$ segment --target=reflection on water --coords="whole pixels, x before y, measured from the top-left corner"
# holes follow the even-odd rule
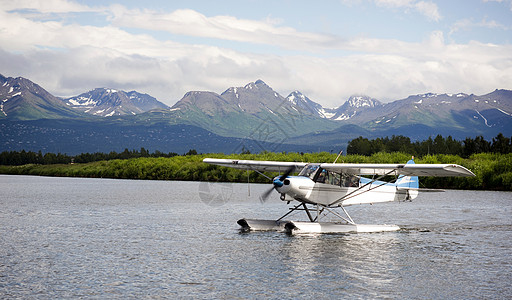
[[[240,217],[275,219],[286,211],[285,204],[275,198],[262,206],[257,196],[269,187],[265,185],[251,185],[251,197],[245,184],[220,185],[180,182],[0,176],[0,298],[171,298],[352,298],[426,298],[431,299],[510,298],[512,274],[512,193],[451,191],[419,196],[413,203],[396,203],[350,207],[349,211],[356,221],[363,223],[396,223],[404,229],[397,232],[370,234],[332,234],[291,236],[276,232],[240,233],[236,222]]]
[[[291,273],[301,281],[307,281],[311,278],[326,279],[325,289],[343,289],[347,291],[354,291],[353,296],[363,291],[363,295],[371,296],[370,291],[378,291],[382,288],[389,287],[395,283],[398,264],[397,255],[393,253],[400,250],[396,248],[396,234],[375,234],[369,235],[363,234],[360,238],[353,240],[350,235],[314,235],[297,237],[285,246],[285,254],[290,260]],[[337,274],[337,278],[333,278],[333,274]]]

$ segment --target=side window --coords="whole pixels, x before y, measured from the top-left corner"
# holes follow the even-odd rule
[[[340,180],[341,174],[333,172],[329,172],[329,184],[334,185],[340,186]]]
[[[342,176],[338,173],[332,172],[333,171],[328,171],[324,169],[323,168],[316,179],[316,182],[328,184],[332,185],[336,185],[340,186],[340,176]]]
[[[342,174],[341,177],[341,186],[348,187],[358,187],[359,185],[359,177],[352,175]]]
[[[316,182],[323,183],[328,183],[329,179],[329,173],[324,169],[322,169],[318,176],[316,180]]]

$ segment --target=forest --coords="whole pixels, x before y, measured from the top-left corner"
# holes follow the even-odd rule
[[[416,156],[422,156],[432,154],[446,154],[457,155],[468,159],[472,154],[483,153],[499,153],[503,154],[512,153],[512,147],[511,138],[508,138],[500,133],[490,141],[486,141],[481,135],[474,138],[467,137],[465,140],[461,141],[456,140],[449,136],[445,138],[438,134],[434,139],[430,138],[426,140],[411,142],[410,138],[401,135],[370,140],[361,136],[349,142],[347,148],[347,154],[352,154],[369,155],[380,152],[403,152],[412,154]]]
[[[57,164],[80,163],[86,163],[98,161],[120,159],[127,159],[145,157],[171,157],[179,155],[173,152],[169,153],[163,153],[158,150],[152,153],[142,147],[140,150],[130,150],[126,149],[122,152],[118,153],[114,151],[107,153],[95,152],[97,153],[83,153],[74,156],[58,153],[47,153],[28,151],[5,151],[0,154],[0,165],[11,165],[16,166],[28,164],[41,164],[46,165]],[[197,154],[196,150],[191,150],[183,155]]]
[[[481,135],[474,138],[467,138],[462,141],[455,140],[450,136],[445,138],[438,134],[434,139],[430,138],[426,140],[412,142],[410,138],[401,135],[370,140],[361,136],[349,142],[347,148],[347,154],[353,154],[369,156],[376,153],[381,152],[391,153],[396,152],[402,152],[419,157],[432,154],[446,154],[457,155],[464,158],[469,158],[472,154],[485,153],[499,153],[503,154],[512,153],[512,139],[506,137],[500,133],[490,141],[485,140]],[[58,153],[58,154],[27,151],[5,151],[0,153],[0,165],[5,165],[16,166],[28,164],[39,164],[48,165],[55,164],[86,163],[100,161],[105,161],[119,159],[127,159],[148,157],[164,157],[168,158],[180,155],[173,152],[167,153],[163,153],[157,150],[151,153],[144,147],[139,150],[130,150],[126,149],[120,153],[113,151],[109,153],[84,153],[74,156]],[[198,154],[195,149],[190,149],[184,156]],[[250,154],[250,152],[242,149],[242,154]]]

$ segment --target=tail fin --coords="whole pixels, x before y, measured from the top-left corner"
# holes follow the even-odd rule
[[[400,175],[397,180],[395,184],[399,190],[406,190],[408,195],[407,200],[411,200],[416,198],[418,194],[419,182],[418,176],[408,176]],[[407,164],[414,164],[414,156],[412,159],[407,162]]]

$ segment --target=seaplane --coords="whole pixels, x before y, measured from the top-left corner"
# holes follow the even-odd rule
[[[475,176],[471,171],[462,166],[454,164],[415,164],[414,157],[405,164],[370,164],[336,163],[338,157],[334,163],[315,163],[245,160],[205,158],[204,163],[226,167],[255,171],[270,179],[273,187],[261,195],[260,200],[265,201],[274,190],[280,194],[280,200],[292,205],[284,215],[275,220],[241,219],[237,221],[243,231],[265,231],[274,230],[286,232],[290,234],[303,233],[364,233],[396,231],[401,228],[396,225],[376,225],[356,223],[348,213],[346,207],[355,205],[380,203],[396,201],[410,201],[416,198],[420,190],[418,176],[436,176],[440,177],[463,176]],[[304,211],[306,221],[298,221],[284,220],[290,214],[298,211]],[[277,172],[281,174],[273,178],[267,176],[262,172]],[[292,176],[293,172],[299,175]]]

